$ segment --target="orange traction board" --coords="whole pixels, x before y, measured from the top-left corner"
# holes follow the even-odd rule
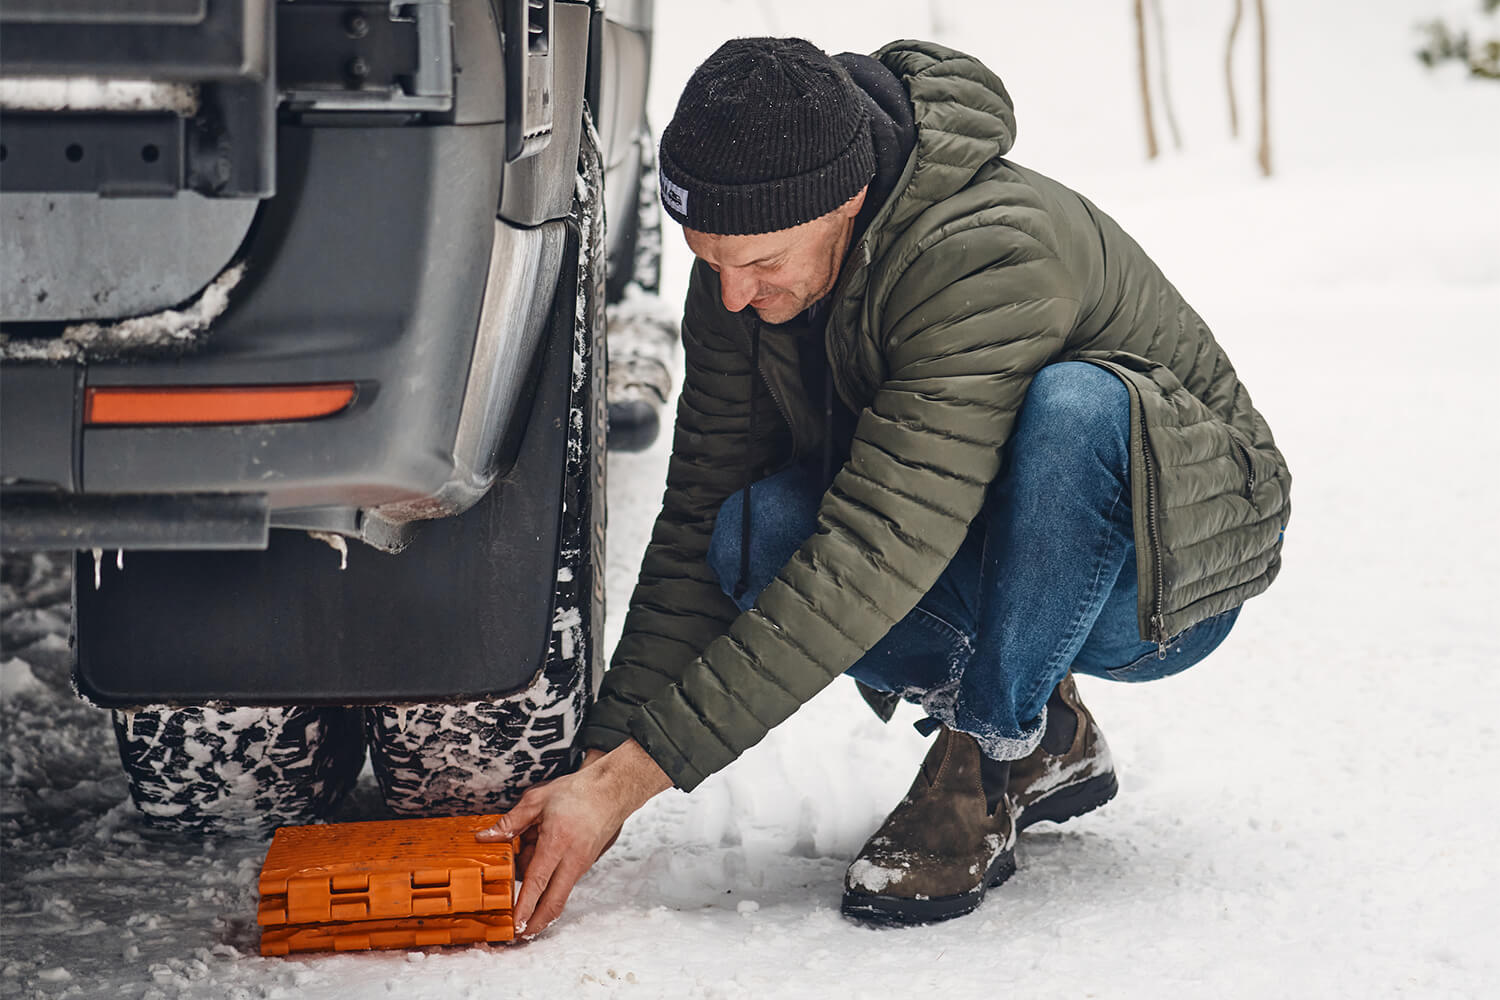
[[[511,940],[514,873],[512,846],[508,842],[480,843],[473,834],[494,824],[498,815],[486,815],[285,827],[277,828],[260,874],[257,923],[262,926],[261,954],[284,955],[291,951],[355,950]]]

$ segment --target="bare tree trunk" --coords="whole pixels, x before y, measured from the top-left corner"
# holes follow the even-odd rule
[[[1233,67],[1234,49],[1243,14],[1243,0],[1234,0],[1233,16],[1228,35],[1225,52],[1225,76],[1228,100],[1230,127],[1232,137],[1238,138],[1238,112]]]
[[[1144,0],[1134,0],[1134,12],[1137,41],[1139,82],[1143,107],[1148,159],[1155,159],[1159,153],[1154,124],[1149,85],[1149,75],[1144,8]]]
[[[928,0],[930,31],[929,37],[934,40],[942,42],[948,39],[952,23],[948,15],[942,0]]]
[[[1180,150],[1183,146],[1171,98],[1168,77],[1168,59],[1166,45],[1166,37],[1160,0],[1151,0],[1151,14],[1158,40],[1157,49],[1160,97],[1174,149]]]
[[[1264,176],[1269,177],[1272,173],[1272,162],[1268,102],[1269,96],[1267,38],[1265,0],[1255,0],[1259,55],[1259,108],[1260,112],[1259,131],[1258,162]]]

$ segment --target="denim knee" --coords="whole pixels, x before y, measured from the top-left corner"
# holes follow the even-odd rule
[[[1016,452],[1024,451],[1028,445],[1042,445],[1045,454],[1055,454],[1058,450],[1087,445],[1102,457],[1117,461],[1128,456],[1130,425],[1130,403],[1128,390],[1119,378],[1105,369],[1086,362],[1063,362],[1042,368],[1031,382],[1020,413],[1013,441]]]
[[[734,493],[723,502],[718,513],[711,535],[706,561],[726,593],[732,593],[741,569],[742,525],[744,494],[743,490]]]
[[[816,529],[816,514],[823,494],[810,470],[799,465],[789,467],[750,486],[751,524],[750,557],[745,591],[735,599],[742,610],[752,605],[757,595],[775,576],[801,545]],[[728,496],[720,507],[712,533],[706,559],[725,593],[735,598],[744,564],[742,556],[745,489]]]

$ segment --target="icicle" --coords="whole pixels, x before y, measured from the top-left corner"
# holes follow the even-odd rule
[[[123,549],[117,549],[116,567],[118,571],[123,571],[124,567],[124,562]]]
[[[91,550],[94,558],[94,584],[96,591],[100,589],[102,580],[102,549],[95,548]]]
[[[340,554],[341,562],[340,571],[347,569],[348,551],[346,539],[340,534],[329,532],[308,531],[311,538],[321,541],[333,548]]]

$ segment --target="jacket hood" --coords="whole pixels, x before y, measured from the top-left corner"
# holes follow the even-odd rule
[[[1012,100],[999,78],[976,58],[930,41],[903,40],[887,44],[874,55],[900,78],[909,93],[918,127],[917,170],[912,181],[934,202],[962,188],[982,165],[1008,152],[1015,142],[1016,124]]]
[[[893,41],[873,54],[897,79],[908,95],[916,128],[915,146],[892,193],[873,217],[857,254],[853,252],[833,293],[828,325],[833,329],[874,331],[882,328],[881,306],[889,288],[867,295],[872,274],[888,254],[914,252],[897,248],[903,236],[926,211],[945,204],[966,189],[981,171],[992,168],[1013,146],[1016,125],[1011,99],[1000,79],[976,58],[927,40]],[[883,361],[870,340],[867,349],[839,357],[830,356],[838,395],[856,411],[868,402],[868,389],[884,380]]]

